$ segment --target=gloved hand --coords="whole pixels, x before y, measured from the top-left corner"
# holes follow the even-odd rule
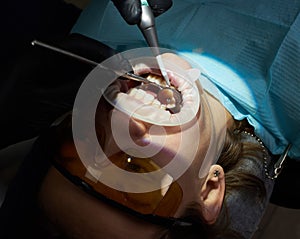
[[[112,0],[112,1],[117,8],[121,15],[128,24],[132,25],[137,24],[140,22],[141,14],[141,1],[139,0]],[[156,17],[160,15],[169,9],[172,5],[172,0],[148,0],[148,3],[152,10],[154,16]]]

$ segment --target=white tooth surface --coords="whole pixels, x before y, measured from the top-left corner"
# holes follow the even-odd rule
[[[135,88],[134,88],[130,90],[128,95],[129,95],[133,97],[135,96],[138,90]]]
[[[152,105],[158,108],[160,108],[161,103],[156,99],[154,99],[154,102],[153,100]]]
[[[139,100],[145,104],[152,104],[155,98],[152,94],[149,94],[144,91],[144,90],[134,88],[132,89],[128,92],[128,95],[138,100]]]
[[[166,108],[169,108],[170,109],[175,107],[177,105],[173,104],[168,104],[167,103]]]
[[[161,84],[161,81],[159,79],[155,79],[154,82],[155,83],[159,85]]]
[[[140,89],[138,89],[134,97],[139,100],[142,100],[146,94],[146,92]]]
[[[145,94],[144,99],[144,103],[147,104],[151,104],[154,100],[154,96],[150,94]]]
[[[161,104],[160,107],[160,109],[165,110],[166,110],[166,105]]]

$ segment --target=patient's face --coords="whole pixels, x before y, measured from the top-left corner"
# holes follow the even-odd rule
[[[179,217],[190,202],[200,202],[199,193],[202,182],[199,178],[199,172],[211,141],[212,129],[211,110],[218,112],[225,110],[213,97],[206,95],[205,100],[215,107],[209,109],[209,104],[201,104],[193,118],[181,125],[172,124],[183,117],[177,117],[161,107],[154,106],[148,107],[139,112],[138,116],[131,115],[119,107],[136,109],[150,100],[151,92],[138,92],[134,89],[128,89],[128,82],[118,81],[111,85],[110,94],[122,97],[118,108],[109,107],[105,99],[101,99],[96,116],[96,126],[98,139],[104,154],[98,154],[90,149],[84,138],[79,140],[80,146],[89,162],[77,160],[71,162],[73,168],[80,169],[80,176],[87,177],[92,182],[98,181],[94,186],[102,194],[128,207],[143,213],[172,217]],[[69,230],[76,234],[85,234],[92,238],[96,238],[99,233],[117,238],[123,238],[123,233],[130,235],[139,230],[131,230],[134,225],[139,222],[129,216],[111,208],[77,189],[52,168],[45,180],[41,193],[41,201],[50,217]],[[181,90],[184,100],[181,113],[187,114],[184,108],[192,104],[194,91],[200,88],[189,88],[190,86],[171,76],[171,80]],[[168,126],[156,125],[146,119],[153,116],[160,117],[161,122],[172,122]],[[138,226],[144,229],[150,239],[158,229],[152,226],[144,228],[143,224]],[[122,226],[122,230],[117,223],[118,219]],[[112,228],[116,228],[116,231],[109,232]],[[146,177],[138,177],[146,174],[150,175]],[[125,172],[125,176],[120,173],[120,171]],[[163,200],[168,197],[169,202]],[[141,116],[145,115],[145,121]],[[169,207],[165,205],[175,204]],[[126,88],[126,92],[122,89]]]

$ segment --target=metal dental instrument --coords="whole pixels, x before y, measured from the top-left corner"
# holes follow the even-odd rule
[[[164,65],[160,54],[159,49],[157,34],[155,26],[155,19],[151,9],[147,1],[148,0],[141,0],[141,7],[142,9],[141,20],[138,26],[142,33],[148,45],[152,48],[154,55],[155,56],[159,67],[163,77],[166,82],[167,85],[170,86],[170,81],[168,76]]]
[[[275,163],[274,168],[274,178],[277,178],[281,172],[282,171],[284,162],[285,162],[288,155],[289,151],[292,146],[292,144],[288,144],[285,149],[283,153],[280,157],[278,161]]]
[[[182,97],[180,92],[174,88],[161,86],[160,85],[149,80],[139,75],[134,74],[134,73],[127,72],[120,76],[120,79],[128,80],[132,80],[144,83],[145,85],[140,87],[143,88],[151,87],[151,89],[155,89],[156,93],[162,98],[162,101],[166,101],[164,102],[168,103],[169,99],[173,98],[176,102],[176,109],[175,107],[169,110],[173,110],[173,113],[177,113],[180,109],[180,106],[182,102]],[[95,66],[99,66],[106,69],[106,70],[110,70],[112,69],[107,69],[103,66],[96,62],[81,56],[65,50],[59,48],[39,41],[35,40],[30,43],[34,46],[36,45],[45,48],[59,53],[89,64]]]
[[[36,45],[54,51],[78,60],[92,65],[97,66],[99,63],[96,62],[83,57],[68,51],[62,49],[45,43],[40,41],[34,40],[30,43],[34,46]]]
[[[81,56],[68,51],[62,49],[48,44],[44,43],[40,41],[35,40],[30,43],[34,46],[36,45],[51,50],[78,60],[89,64],[92,65],[97,66],[100,64],[96,62]],[[141,76],[128,72],[121,76],[129,80],[133,80],[146,83],[149,83],[149,80]],[[102,66],[100,67],[104,68],[106,67]],[[106,70],[110,70],[112,69],[108,69]]]

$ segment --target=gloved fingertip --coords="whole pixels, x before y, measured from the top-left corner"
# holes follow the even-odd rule
[[[130,25],[134,25],[139,23],[141,18],[142,8],[141,10],[141,5],[140,1],[123,1],[121,5],[116,5],[124,20]]]
[[[173,3],[172,0],[148,0],[148,2],[150,6],[155,17],[159,16],[160,15],[170,9]]]
[[[126,22],[130,25],[135,25],[139,23],[141,18],[141,13],[136,13],[133,15],[126,15],[126,16],[124,15],[123,17]]]

